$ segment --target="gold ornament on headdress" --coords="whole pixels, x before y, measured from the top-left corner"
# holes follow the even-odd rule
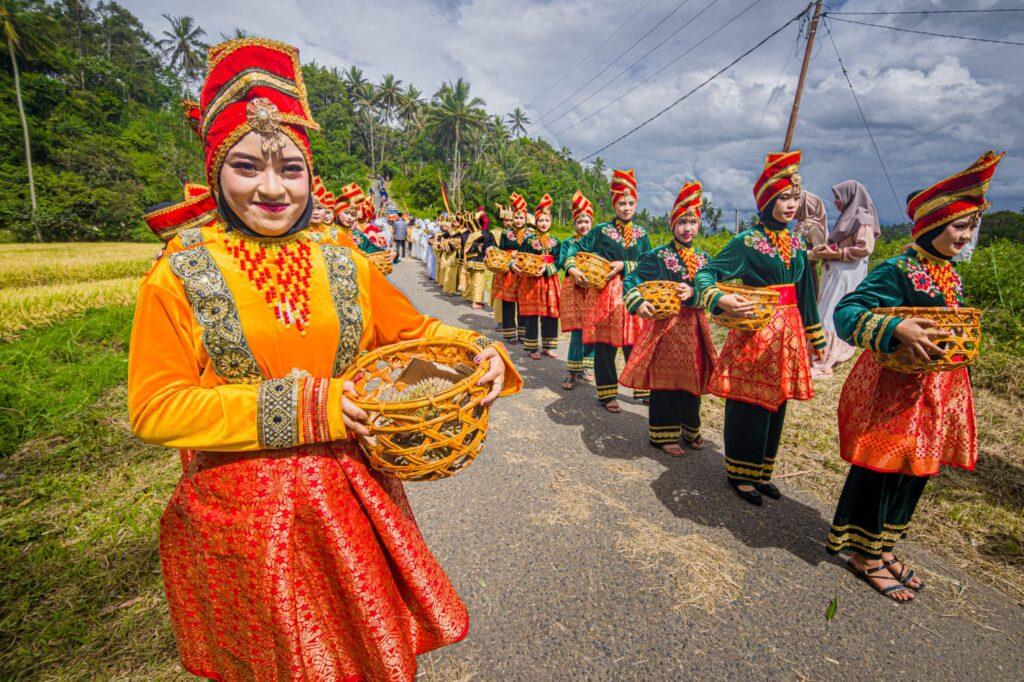
[[[263,151],[274,155],[285,146],[285,137],[280,128],[281,120],[281,115],[276,105],[270,100],[266,98],[256,98],[247,103],[246,109],[247,120],[251,128],[260,136]]]

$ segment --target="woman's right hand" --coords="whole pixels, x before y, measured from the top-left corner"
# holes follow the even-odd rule
[[[949,336],[951,331],[934,328],[934,322],[924,318],[906,318],[897,325],[893,332],[893,336],[904,346],[910,349],[911,353],[923,360],[931,360],[943,353],[943,349],[934,343],[933,339],[941,339]]]
[[[367,436],[371,433],[366,425],[368,418],[367,413],[352,402],[351,398],[356,398],[353,382],[347,381],[343,386],[342,408],[343,412],[343,421],[346,431],[349,435],[353,434],[363,436]]]
[[[725,314],[738,317],[747,316],[754,311],[755,303],[751,300],[739,294],[725,294],[718,300],[717,305]]]
[[[638,307],[635,312],[636,315],[645,319],[653,319],[655,311],[653,306],[650,302],[645,300]]]
[[[569,269],[568,273],[574,283],[578,286],[583,287],[585,284],[585,279],[582,272],[577,268],[574,267]]]

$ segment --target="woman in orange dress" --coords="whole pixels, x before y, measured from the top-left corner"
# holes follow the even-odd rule
[[[190,673],[219,680],[413,680],[418,654],[461,640],[468,632],[467,610],[419,532],[400,483],[370,470],[351,437],[366,433],[366,415],[348,400],[347,386],[338,378],[361,352],[396,341],[428,337],[451,337],[479,343],[478,361],[488,362],[489,401],[522,386],[502,347],[489,345],[474,332],[449,327],[416,311],[405,297],[350,247],[309,239],[312,162],[307,130],[315,127],[305,96],[297,49],[274,41],[246,37],[210,49],[208,73],[202,89],[202,128],[207,177],[222,218],[211,226],[183,230],[175,239],[177,250],[161,259],[141,283],[131,341],[128,401],[133,430],[145,442],[194,451],[161,521],[160,552],[164,581],[181,662]]]

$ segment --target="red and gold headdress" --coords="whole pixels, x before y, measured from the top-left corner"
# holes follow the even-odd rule
[[[372,222],[376,216],[375,206],[373,200],[369,197],[365,197],[363,201],[358,206],[361,215],[360,220],[363,222]]]
[[[504,206],[500,204],[496,204],[498,211],[500,220],[511,219],[513,215],[512,208]]]
[[[325,191],[322,197],[321,201],[324,208],[332,211],[336,211],[336,203],[337,199],[333,193],[329,191]]]
[[[510,195],[509,200],[513,213],[528,213],[528,205],[525,199],[519,193],[514,192]]]
[[[356,183],[350,183],[342,188],[336,200],[335,207],[338,212],[344,211],[350,208],[356,207],[363,203],[366,198],[360,186]]]
[[[801,156],[801,151],[797,150],[789,152],[775,152],[766,154],[764,168],[754,187],[754,194],[758,211],[764,210],[777,196],[791,187],[800,188],[802,181],[798,173]]]
[[[594,212],[592,203],[579,191],[577,190],[572,197],[572,219],[574,223],[581,215],[588,215],[593,219]]]
[[[698,181],[686,183],[681,187],[671,211],[669,223],[670,227],[674,226],[677,221],[685,215],[692,212],[699,220],[701,216],[702,196],[702,184]]]
[[[539,218],[543,214],[549,214],[550,216],[551,211],[550,209],[553,204],[553,201],[549,193],[545,193],[542,197],[535,210],[534,215],[535,219]]]
[[[183,201],[162,207],[145,214],[144,219],[150,229],[164,242],[168,242],[181,230],[194,227],[202,227],[216,220],[218,216],[217,202],[205,186],[188,183],[185,187]]]
[[[292,139],[304,155],[309,169],[313,168],[307,129],[320,129],[312,117],[302,76],[298,50],[294,47],[277,41],[257,38],[241,38],[219,44],[209,49],[207,75],[201,90],[201,130],[204,147],[207,179],[215,193],[218,187],[219,173],[228,150],[250,131],[255,131],[260,137],[265,150],[275,151],[285,145],[285,136]]]
[[[317,175],[313,177],[311,188],[312,186],[312,193],[315,204],[316,204],[322,207],[325,206],[324,197],[328,194],[320,176]]]
[[[998,154],[990,150],[981,155],[973,164],[966,169],[934,184],[914,196],[908,203],[908,215],[913,221],[912,235],[915,239],[922,234],[943,226],[973,212],[983,213],[990,205],[985,197],[998,164],[1006,152]]]
[[[183,99],[181,103],[184,115],[187,123],[197,137],[201,137],[201,112],[199,103],[193,100]]]
[[[626,195],[631,195],[634,199],[638,199],[637,182],[634,169],[613,169],[610,185],[611,200],[613,205],[617,202],[620,197]]]

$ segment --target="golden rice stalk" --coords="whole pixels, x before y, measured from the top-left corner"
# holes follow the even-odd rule
[[[0,341],[10,341],[21,331],[54,323],[87,310],[111,306],[121,306],[134,304],[140,279],[136,277],[78,283],[4,289],[0,290]]]

